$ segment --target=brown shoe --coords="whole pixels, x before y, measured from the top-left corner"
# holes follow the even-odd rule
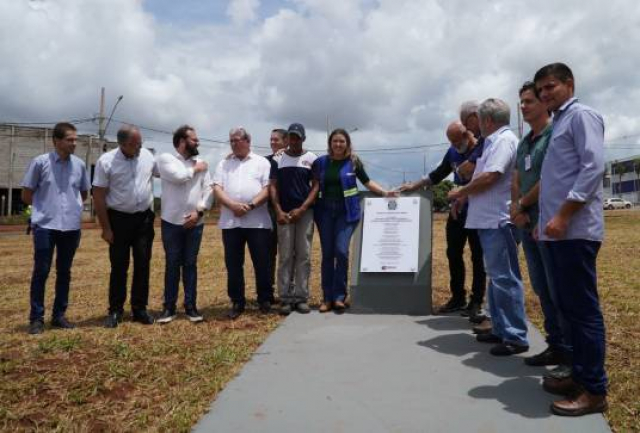
[[[346,310],[346,305],[341,301],[334,301],[333,306],[334,311],[339,314],[344,312],[345,308]]]
[[[568,377],[563,379],[558,379],[550,377],[544,377],[542,385],[544,390],[552,394],[557,395],[562,395],[566,396],[573,395],[579,393],[581,389],[580,385],[575,382],[572,377]]]
[[[318,311],[321,313],[325,313],[330,311],[331,309],[331,303],[327,302],[323,302],[320,306]]]
[[[487,318],[479,324],[478,325],[473,327],[472,330],[473,333],[478,335],[491,333],[492,329],[492,324],[491,320]]]
[[[574,397],[563,400],[557,401],[551,404],[551,409],[552,413],[562,416],[580,416],[593,413],[601,413],[607,410],[608,406],[606,395],[594,395],[585,390]]]

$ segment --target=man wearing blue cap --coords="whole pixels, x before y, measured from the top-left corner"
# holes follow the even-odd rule
[[[304,126],[298,123],[292,123],[287,130],[288,146],[284,153],[273,158],[278,168],[272,171],[271,199],[276,212],[279,256],[277,282],[281,304],[280,314],[287,315],[295,310],[303,314],[311,312],[308,304],[309,290],[308,283],[310,271],[310,254],[313,235],[313,211],[311,207],[316,197],[319,187],[318,182],[313,177],[311,167],[317,156],[302,148],[306,138]],[[293,278],[294,284],[290,284]]]

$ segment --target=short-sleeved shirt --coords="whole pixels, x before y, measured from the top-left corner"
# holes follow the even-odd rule
[[[95,168],[93,186],[107,188],[106,203],[108,208],[122,212],[129,213],[142,212],[150,209],[153,204],[153,177],[156,172],[155,159],[151,152],[144,148],[140,149],[140,154],[135,157],[129,158],[123,154],[119,147],[104,154],[98,159]]]
[[[518,185],[521,197],[527,194],[539,181],[543,161],[546,154],[550,136],[552,131],[551,124],[549,124],[535,138],[532,131],[525,136],[520,142],[517,149],[516,166],[518,174]],[[527,228],[532,229],[537,224],[539,209],[537,202],[525,209],[530,221]]]
[[[603,205],[602,201],[603,189],[602,181],[604,173],[604,122],[602,116],[593,109],[578,102],[574,97],[564,104],[554,115],[553,130],[541,171],[540,186],[540,199],[539,240],[556,241],[544,234],[544,228],[567,200],[585,204],[570,219],[564,239],[577,239],[595,241],[602,241],[604,234]]]
[[[341,181],[340,180],[340,171],[348,159],[338,160],[329,159],[329,163],[325,171],[324,182],[324,189],[323,198],[328,199],[340,199],[344,198],[344,193]],[[354,171],[357,178],[363,185],[368,183],[370,179],[365,170],[361,161],[358,159],[354,164]]]
[[[495,184],[485,191],[469,196],[469,203],[468,214],[465,227],[472,229],[497,229],[510,220],[509,209],[512,173],[515,167],[516,153],[518,139],[508,127],[504,126],[500,128],[485,139],[483,152],[481,157],[477,159],[476,166],[472,180],[476,178],[483,173],[487,172],[491,173],[498,172],[500,176]]]
[[[31,220],[32,224],[47,229],[65,231],[79,230],[81,226],[81,219],[83,208],[82,192],[86,192],[91,188],[84,162],[73,154],[67,160],[61,159],[57,152],[53,151],[36,157],[32,160],[24,176],[21,186],[33,191],[32,213]]]
[[[252,152],[246,158],[240,159],[233,154],[222,160],[217,166],[213,179],[213,184],[221,187],[229,198],[240,203],[248,203],[265,188],[269,186],[270,162],[265,158]],[[218,224],[221,229],[246,228],[272,229],[272,225],[266,202],[240,217],[235,216],[231,210],[225,206],[221,206],[221,211]]]
[[[277,165],[277,169],[271,178],[277,182],[279,197],[279,203],[283,211],[288,212],[299,207],[305,202],[308,197],[312,187],[313,173],[312,166],[317,157],[314,153],[307,151],[298,156],[292,156],[285,152],[280,155],[275,156],[274,159]]]

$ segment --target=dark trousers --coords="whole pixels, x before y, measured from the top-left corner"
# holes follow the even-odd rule
[[[235,228],[233,229],[222,229],[222,235],[228,279],[228,296],[234,304],[246,305],[245,293],[244,263],[245,259],[245,246],[248,246],[255,274],[258,302],[272,301],[273,297],[273,288],[271,284],[269,261],[269,245],[271,230],[256,228]]]
[[[163,220],[161,224],[162,241],[165,252],[165,271],[164,304],[165,309],[175,311],[178,295],[181,272],[184,289],[184,308],[195,307],[197,300],[197,259],[200,247],[204,227],[203,223],[187,230],[183,226],[169,223]]]
[[[33,226],[34,262],[30,290],[30,321],[43,320],[45,310],[44,306],[45,288],[52,262],[54,251],[56,249],[56,271],[55,298],[53,307],[52,318],[58,318],[64,316],[67,308],[70,283],[72,262],[81,237],[80,230],[62,231],[42,228],[37,226]]]
[[[127,294],[127,277],[131,252],[133,256],[133,278],[131,292],[131,303],[132,311],[138,311],[145,310],[148,302],[150,262],[155,231],[153,226],[155,215],[151,210],[134,213],[126,213],[109,209],[108,214],[114,238],[109,250],[111,269],[109,288],[109,313],[122,312]]]
[[[545,256],[550,259],[544,263],[548,266],[548,273],[553,291],[556,295],[560,312],[569,325],[570,339],[573,345],[572,373],[573,379],[592,394],[601,395],[606,394],[607,378],[604,367],[605,355],[605,327],[597,290],[596,261],[601,242],[582,240],[561,240],[559,241],[543,241]]]
[[[277,221],[273,216],[272,221],[272,225],[273,229],[270,230],[269,251],[269,270],[271,290],[274,291],[276,283],[277,256],[278,239],[277,232]],[[273,302],[276,299],[272,299]]]
[[[474,303],[481,304],[485,295],[486,285],[486,276],[483,259],[482,247],[476,230],[464,228],[465,219],[463,214],[456,221],[449,215],[446,226],[447,253],[450,275],[450,288],[453,298],[462,302],[466,300],[465,279],[464,247],[467,241],[468,241],[471,252],[471,257],[473,268],[472,292],[470,301]]]

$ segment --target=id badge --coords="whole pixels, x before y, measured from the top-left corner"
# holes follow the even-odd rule
[[[531,161],[531,156],[532,155],[529,154],[525,155],[525,161],[524,159],[525,165],[525,171],[527,171],[531,170],[532,166]]]

